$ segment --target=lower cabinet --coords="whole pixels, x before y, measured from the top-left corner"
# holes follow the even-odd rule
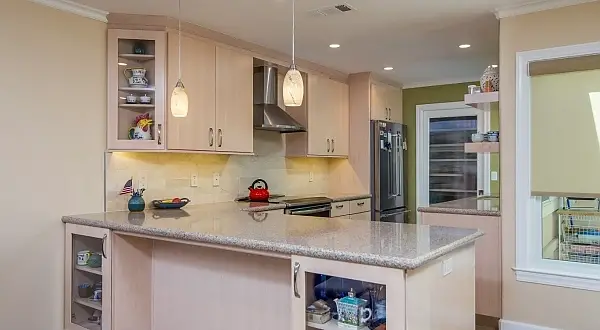
[[[111,235],[109,230],[71,224],[66,224],[65,239],[65,329],[72,330],[112,330],[111,309],[111,262],[110,258],[111,252]]]
[[[482,315],[498,318],[501,318],[501,307],[502,303],[501,294],[501,284],[502,280],[501,269],[501,218],[496,216],[459,215],[455,214],[431,213],[421,212],[420,216],[422,224],[429,225],[476,229],[483,231],[485,235],[477,240],[475,244],[476,251],[475,256],[476,264],[475,268],[476,276],[475,284],[476,288],[476,313]]]

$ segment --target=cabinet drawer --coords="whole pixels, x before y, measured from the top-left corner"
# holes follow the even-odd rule
[[[332,203],[331,217],[337,217],[346,215],[350,214],[350,202],[346,201],[347,202],[338,202]]]
[[[366,212],[370,212],[371,208],[371,199],[362,199],[358,200],[354,200],[349,202],[350,204],[350,214],[361,213]]]

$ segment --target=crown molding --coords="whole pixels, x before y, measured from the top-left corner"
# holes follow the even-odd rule
[[[445,85],[464,83],[477,82],[480,80],[480,77],[466,77],[468,78],[458,79],[452,79],[440,80],[425,82],[411,83],[403,84],[403,89],[419,88],[426,87]]]
[[[29,0],[32,2],[42,5],[50,7],[63,11],[72,13],[77,15],[96,20],[106,23],[108,22],[107,18],[108,12],[84,5],[67,0]]]
[[[519,5],[497,8],[495,12],[496,18],[499,19],[538,12],[542,11],[554,9],[581,4],[597,1],[595,0],[539,0]]]

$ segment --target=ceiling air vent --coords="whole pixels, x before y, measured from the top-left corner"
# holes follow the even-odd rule
[[[350,11],[352,11],[357,10],[349,4],[347,3],[343,3],[345,4],[342,4],[310,10],[309,13],[313,16],[328,16],[346,13]]]

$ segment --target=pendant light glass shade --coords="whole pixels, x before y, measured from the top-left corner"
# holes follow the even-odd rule
[[[302,76],[300,72],[296,69],[295,65],[292,65],[285,75],[283,85],[283,92],[284,104],[291,107],[296,106],[301,106],[302,104],[304,93],[304,86]]]
[[[186,117],[188,113],[188,107],[189,103],[187,94],[184,86],[180,79],[173,90],[171,97],[171,107],[170,105],[171,112],[174,117]]]

